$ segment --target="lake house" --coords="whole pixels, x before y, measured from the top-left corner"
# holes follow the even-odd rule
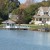
[[[50,7],[39,7],[38,10],[37,14],[36,14],[32,17],[35,19],[30,22],[30,23],[34,22],[34,24],[42,24],[46,23],[46,24],[50,25]]]
[[[2,22],[3,24],[3,28],[15,28],[15,22],[11,20],[7,20]]]
[[[1,22],[3,23],[3,28],[17,28],[16,24],[18,19],[18,15],[15,15],[11,13],[9,13],[9,19],[5,21]]]

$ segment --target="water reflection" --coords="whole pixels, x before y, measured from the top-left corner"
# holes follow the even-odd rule
[[[24,30],[26,31],[22,30],[0,30],[0,50],[50,50],[50,32],[44,32],[32,31]]]

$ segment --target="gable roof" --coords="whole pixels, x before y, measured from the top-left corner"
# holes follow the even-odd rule
[[[5,24],[8,23],[12,24],[13,22],[13,24],[16,23],[11,20],[8,20],[1,22]]]
[[[48,12],[49,11],[49,7],[41,7],[38,9],[43,9],[44,12]]]
[[[42,7],[44,12],[48,12],[49,7]]]

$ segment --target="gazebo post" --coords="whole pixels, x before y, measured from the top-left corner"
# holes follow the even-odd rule
[[[36,17],[35,20],[36,22]]]

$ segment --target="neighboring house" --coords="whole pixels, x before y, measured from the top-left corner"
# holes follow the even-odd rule
[[[18,18],[18,15],[15,15],[11,13],[9,15],[9,19],[10,19],[15,22],[17,22]]]
[[[32,17],[35,19],[30,22],[30,23],[34,22],[34,24],[42,24],[46,23],[46,24],[50,25],[50,7],[40,7],[38,10],[37,14],[36,14]]]

